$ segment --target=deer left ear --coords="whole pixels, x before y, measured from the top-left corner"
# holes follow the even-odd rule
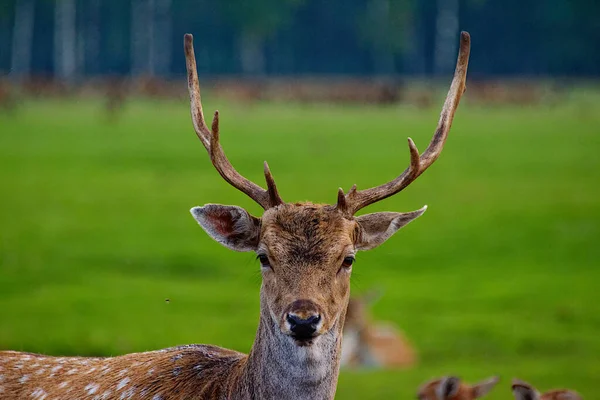
[[[190,210],[195,219],[212,238],[226,247],[236,251],[253,251],[257,249],[260,235],[260,219],[251,215],[241,207],[215,204],[209,204],[202,207],[195,207]]]
[[[387,212],[381,212],[363,215],[356,217],[360,230],[355,246],[356,250],[369,250],[378,246],[384,242],[401,228],[420,216],[427,210],[427,205],[419,210],[405,213]]]

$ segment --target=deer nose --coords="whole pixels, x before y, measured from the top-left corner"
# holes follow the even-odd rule
[[[290,329],[294,336],[300,339],[306,339],[311,338],[316,331],[317,331],[317,327],[321,319],[320,315],[316,314],[312,315],[307,318],[303,318],[293,313],[287,313],[286,319],[290,326]]]

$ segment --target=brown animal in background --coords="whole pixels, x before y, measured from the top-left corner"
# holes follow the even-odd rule
[[[397,178],[380,186],[360,191],[354,187],[346,194],[339,188],[336,205],[284,202],[279,194],[269,168],[265,162],[266,190],[239,174],[227,159],[219,141],[219,113],[215,113],[211,131],[206,124],[203,114],[191,34],[184,39],[192,119],[196,134],[207,150],[216,169],[227,182],[250,197],[265,209],[261,218],[252,216],[241,207],[211,204],[191,209],[193,216],[209,235],[224,246],[237,251],[255,251],[261,265],[260,316],[257,334],[249,355],[213,346],[193,345],[111,358],[59,358],[14,352],[0,352],[2,399],[7,400],[27,398],[48,399],[237,399],[332,399],[335,394],[339,370],[343,325],[350,292],[350,277],[356,252],[375,248],[424,212],[426,207],[409,213],[381,212],[354,217],[355,213],[364,207],[398,193],[424,172],[440,155],[465,86],[470,46],[470,36],[463,31],[455,74],[432,141],[422,156],[409,138],[410,166]]]
[[[393,324],[379,321],[373,322],[368,308],[380,295],[372,292],[359,296],[350,298],[347,309],[343,333],[341,361],[341,366],[356,367],[397,368],[413,366],[417,361],[416,352],[400,330],[396,328]]]
[[[486,395],[499,381],[499,377],[492,377],[473,385],[469,385],[463,382],[459,378],[452,376],[448,376],[442,378],[433,380],[426,383],[419,389],[417,396],[418,400],[471,400],[480,398]]]
[[[512,391],[516,400],[582,400],[581,395],[572,390],[561,389],[548,391],[541,395],[534,387],[527,383],[513,378]]]

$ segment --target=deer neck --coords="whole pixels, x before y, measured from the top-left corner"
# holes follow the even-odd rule
[[[282,333],[267,307],[266,302],[261,293],[261,312],[259,325],[256,338],[241,377],[240,386],[245,395],[240,397],[272,399],[333,399],[335,394],[340,364],[341,343],[344,312],[333,328],[328,332],[317,337],[312,345],[302,347],[297,345],[292,338]]]

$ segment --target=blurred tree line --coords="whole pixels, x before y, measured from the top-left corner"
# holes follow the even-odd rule
[[[594,0],[249,0],[0,0],[0,72],[17,77],[29,75],[54,75],[66,80],[91,75],[148,75],[169,76],[184,72],[182,37],[187,31],[194,34],[199,71],[204,74],[288,75],[293,74],[390,75],[395,74],[431,76],[452,70],[456,54],[459,30],[467,30],[472,34],[474,50],[470,70],[472,76],[525,75],[598,76],[600,72],[600,1]]]

